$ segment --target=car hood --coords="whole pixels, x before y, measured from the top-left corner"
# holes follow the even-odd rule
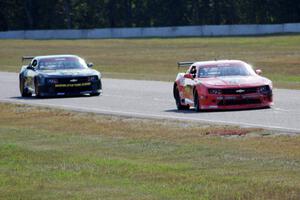
[[[268,79],[264,77],[253,75],[251,76],[226,76],[222,77],[206,78],[201,78],[198,80],[200,83],[205,85],[209,87],[237,87],[235,86],[244,87],[248,87],[266,85],[270,85],[271,83],[272,82]]]
[[[78,69],[60,70],[39,70],[38,73],[46,77],[58,77],[75,76],[88,76],[97,75],[101,74],[97,71],[92,69],[87,68],[89,69]]]

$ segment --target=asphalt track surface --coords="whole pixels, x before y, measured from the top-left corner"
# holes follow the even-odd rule
[[[236,125],[243,127],[254,127],[270,129],[296,133],[300,133],[300,90],[274,89],[274,97],[275,105],[270,109],[243,110],[235,111],[223,111],[205,112],[197,113],[192,110],[188,111],[177,111],[173,97],[172,90],[173,84],[169,82],[149,81],[124,80],[112,79],[103,79],[103,95],[98,97],[80,97],[52,98],[36,99],[35,97],[27,98],[21,98],[19,91],[18,74],[14,73],[0,72],[0,102],[7,102],[59,108],[83,112],[91,112],[95,113],[121,116],[143,118],[168,119],[175,120],[201,122],[204,123]]]

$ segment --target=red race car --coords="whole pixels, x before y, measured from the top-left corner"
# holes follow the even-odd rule
[[[216,61],[192,62],[179,62],[177,67],[189,67],[186,73],[179,73],[174,84],[173,92],[178,110],[189,109],[192,105],[196,111],[216,109],[224,110],[227,109],[244,109],[269,107],[273,105],[272,92],[272,82],[267,78],[260,76],[262,70],[253,70],[252,66],[242,61],[236,60],[220,60]]]

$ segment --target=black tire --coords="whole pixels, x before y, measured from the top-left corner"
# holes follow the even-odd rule
[[[177,86],[175,83],[174,87],[174,91],[173,92],[175,100],[176,106],[178,110],[188,110],[190,108],[189,105],[182,105],[181,102],[179,94],[179,91]]]
[[[90,93],[90,96],[100,96],[101,92],[97,92],[95,93]],[[99,83],[99,88],[102,92],[102,82],[100,78]]]
[[[100,78],[99,83],[99,87],[102,92],[102,80]]]
[[[194,94],[194,108],[196,112],[200,112],[201,110],[199,100],[199,96],[197,91],[195,89]]]
[[[91,93],[90,96],[99,96],[101,94],[98,92],[96,93]]]
[[[25,86],[24,79],[23,79],[20,77],[19,85],[20,89],[21,96],[24,97],[30,97],[33,95],[27,90],[29,89],[25,88]]]

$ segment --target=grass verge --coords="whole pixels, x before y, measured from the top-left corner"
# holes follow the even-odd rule
[[[202,124],[165,121],[130,119],[69,112],[58,110],[18,105],[0,104],[0,199],[177,199],[300,199],[300,136],[275,135],[267,131],[259,129],[244,129],[228,126],[211,126]]]
[[[202,38],[186,38],[164,39],[124,39],[102,40],[0,40],[0,70],[16,72],[19,71],[21,63],[21,56],[26,55],[69,54],[77,54],[96,64],[95,68],[103,72],[105,77],[117,78],[173,81],[178,71],[176,64],[178,61],[191,60],[235,59],[243,60],[253,64],[256,68],[260,68],[264,71],[264,75],[270,78],[274,81],[276,87],[287,88],[300,89],[300,35],[289,35],[287,36],[240,37]]]

